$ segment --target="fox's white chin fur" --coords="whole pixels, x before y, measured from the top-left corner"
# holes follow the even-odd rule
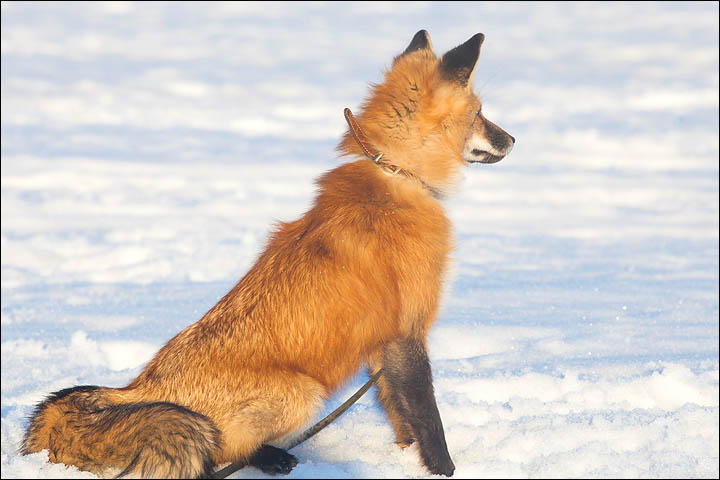
[[[512,150],[513,144],[510,144],[505,150],[499,150],[493,147],[491,143],[486,139],[481,137],[474,133],[467,141],[463,150],[463,158],[470,163],[495,163],[501,160]]]

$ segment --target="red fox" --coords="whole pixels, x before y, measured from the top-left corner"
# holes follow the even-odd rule
[[[238,461],[270,473],[288,473],[297,463],[297,458],[272,444],[304,427],[325,400],[364,365],[373,374],[383,369],[377,384],[378,396],[402,447],[417,442],[422,460],[431,473],[451,476],[455,468],[447,449],[443,427],[434,396],[426,344],[428,331],[435,319],[448,256],[452,249],[451,226],[440,202],[468,163],[495,163],[513,148],[514,138],[483,116],[480,101],[470,83],[485,35],[477,34],[439,58],[434,53],[428,33],[422,29],[393,61],[382,83],[374,86],[356,118],[348,114],[350,126],[337,150],[351,160],[317,179],[318,190],[313,206],[298,220],[280,224],[247,274],[204,316],[171,339],[130,384],[122,388],[80,386],[56,392],[35,407],[20,451],[26,455],[46,449],[52,462],[70,464],[99,475],[109,468],[121,477],[186,478],[210,475],[215,465]]]

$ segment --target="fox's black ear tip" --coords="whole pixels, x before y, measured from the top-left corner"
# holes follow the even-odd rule
[[[451,79],[458,82],[462,85],[467,85],[469,79],[474,69],[480,53],[480,48],[486,35],[478,32],[465,42],[446,53],[442,58],[440,68],[446,78]]]
[[[417,50],[427,49],[431,49],[432,45],[428,31],[424,29],[421,29],[414,35],[409,45],[402,54],[404,55],[413,52]]]

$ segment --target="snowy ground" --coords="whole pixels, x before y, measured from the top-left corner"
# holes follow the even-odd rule
[[[506,4],[97,4],[25,4],[2,2],[2,478],[92,478],[74,468],[48,464],[45,452],[22,458],[15,453],[33,405],[49,392],[78,384],[125,385],[159,347],[183,327],[197,320],[248,270],[275,221],[294,219],[311,204],[314,178],[338,164],[333,150],[344,128],[343,107],[357,108],[371,83],[422,27],[428,29],[439,54],[481,31],[487,35],[475,81],[487,115],[518,139],[513,153],[500,164],[474,166],[447,208],[457,227],[456,272],[430,341],[437,397],[457,477],[718,477],[718,3]],[[414,448],[399,450],[373,395],[368,395],[342,419],[293,452],[302,460],[290,477],[427,477]],[[327,414],[365,380],[361,374],[327,405]],[[260,475],[248,468],[233,475],[239,479]]]

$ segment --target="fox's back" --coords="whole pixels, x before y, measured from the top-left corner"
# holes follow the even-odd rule
[[[435,305],[447,255],[451,247],[449,223],[439,202],[418,191],[415,185],[399,185],[369,162],[361,161],[343,165],[327,173],[318,180],[319,192],[313,207],[298,220],[281,224],[254,265],[232,290],[199,321],[181,332],[169,342],[130,386],[174,394],[170,401],[178,401],[211,416],[225,398],[233,403],[245,401],[235,393],[228,397],[227,392],[244,392],[248,376],[255,376],[267,370],[286,369],[304,373],[320,382],[329,394],[357,370],[378,345],[418,327],[414,319],[427,317]],[[199,396],[197,402],[213,401],[209,406],[190,401],[197,391],[223,389],[224,397]]]

